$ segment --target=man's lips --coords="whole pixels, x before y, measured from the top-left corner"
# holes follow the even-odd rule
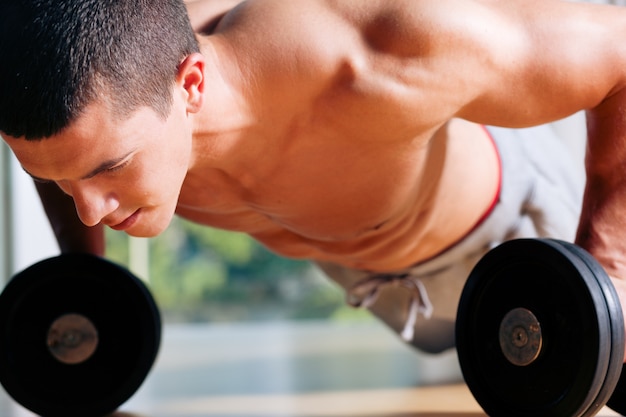
[[[127,229],[131,227],[137,220],[139,216],[140,209],[136,211],[130,216],[121,222],[117,224],[113,225],[110,226],[110,228],[118,231],[122,231]]]

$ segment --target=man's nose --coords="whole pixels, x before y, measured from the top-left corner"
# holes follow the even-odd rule
[[[77,213],[82,223],[90,227],[98,224],[108,215],[115,211],[119,206],[118,202],[112,193],[103,190],[93,184],[83,180],[84,181],[70,182],[60,185],[63,190],[73,198]]]

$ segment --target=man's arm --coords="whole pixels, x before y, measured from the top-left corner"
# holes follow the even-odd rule
[[[101,256],[105,255],[105,248],[104,229],[101,224],[93,227],[88,227],[83,224],[78,217],[73,200],[71,197],[62,192],[56,184],[52,183],[35,183],[38,192],[62,253],[75,252],[86,252]]]
[[[619,278],[626,279],[626,89],[622,89],[606,99],[598,106],[587,112],[588,135],[588,149],[586,161],[587,182],[582,213],[576,242],[588,250],[599,260],[610,275]]]
[[[527,11],[522,29],[535,46],[526,54],[527,64],[515,66],[522,69],[518,77],[519,83],[511,89],[518,94],[520,105],[509,105],[522,116],[521,123],[527,117],[530,122],[549,121],[561,111],[565,115],[577,110],[586,110],[588,142],[586,165],[587,182],[576,242],[595,256],[612,277],[626,281],[626,50],[620,41],[626,34],[626,10],[622,8],[583,4],[544,1],[542,5],[525,2],[532,11]],[[506,114],[505,124],[516,124],[507,118],[516,116]],[[541,120],[542,114],[548,116],[548,120]],[[515,96],[503,96],[514,101]],[[626,287],[621,290],[626,295]],[[538,118],[532,114],[538,112]]]
[[[475,7],[462,14],[470,22],[458,32],[475,43],[471,55],[463,55],[463,50],[455,49],[464,42],[449,36],[452,41],[447,47],[458,56],[456,72],[445,65],[446,51],[439,51],[442,73],[448,75],[452,85],[461,95],[457,112],[452,115],[481,123],[514,127],[521,127],[553,121],[581,110],[587,110],[588,127],[587,184],[576,242],[593,254],[613,278],[626,279],[626,48],[620,40],[626,38],[626,8],[545,0],[503,1],[470,1]]]
[[[626,81],[626,51],[619,40],[626,35],[626,10],[612,6],[556,1],[517,0],[488,2],[478,0],[473,2],[485,11],[475,13],[478,26],[485,25],[484,33],[491,33],[491,40],[475,39],[479,44],[477,58],[468,60],[474,79],[469,85],[466,98],[470,101],[461,107],[457,115],[477,122],[514,127],[523,127],[557,120],[581,110],[594,109],[623,87]]]

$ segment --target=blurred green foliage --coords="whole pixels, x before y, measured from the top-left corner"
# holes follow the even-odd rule
[[[161,236],[150,239],[149,285],[166,321],[173,322],[212,322],[314,319],[360,320],[369,318],[369,313],[355,310],[345,305],[343,291],[325,277],[318,269],[308,262],[282,258],[272,253],[245,234],[224,231],[199,225],[177,218]],[[128,266],[128,238],[124,233],[107,230],[107,257]]]

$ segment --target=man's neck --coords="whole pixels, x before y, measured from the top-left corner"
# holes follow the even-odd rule
[[[205,97],[203,105],[194,122],[194,135],[217,135],[228,132],[239,131],[255,123],[252,109],[249,103],[249,98],[245,95],[240,67],[236,62],[236,57],[217,38],[207,37],[200,48],[207,61],[204,70],[204,81]]]

